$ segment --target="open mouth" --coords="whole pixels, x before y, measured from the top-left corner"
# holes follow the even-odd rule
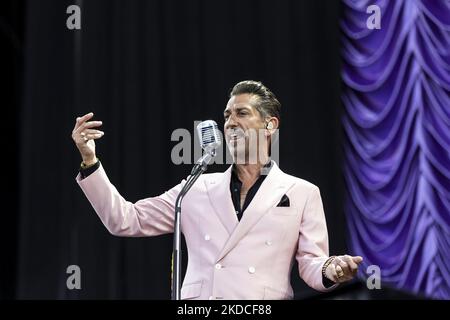
[[[231,142],[235,142],[245,137],[245,134],[243,130],[241,129],[232,129],[228,131],[228,141]]]

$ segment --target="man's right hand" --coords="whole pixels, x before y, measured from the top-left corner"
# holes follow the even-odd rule
[[[72,132],[72,137],[81,155],[84,164],[88,166],[93,164],[97,162],[96,154],[95,149],[95,144],[94,140],[101,138],[104,134],[104,132],[99,130],[93,129],[102,126],[102,121],[89,121],[94,115],[92,112],[80,117],[79,116],[76,120],[75,126]]]

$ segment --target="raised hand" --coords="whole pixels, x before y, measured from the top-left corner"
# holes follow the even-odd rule
[[[95,144],[94,140],[99,139],[104,135],[104,132],[96,129],[102,125],[102,121],[88,121],[93,118],[94,114],[91,112],[83,116],[76,118],[76,122],[71,136],[75,143],[81,155],[84,165],[91,165],[97,161],[96,155]]]

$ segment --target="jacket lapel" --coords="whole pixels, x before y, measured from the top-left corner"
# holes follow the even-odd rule
[[[230,236],[232,234],[239,221],[237,219],[232,200],[230,190],[230,183],[232,166],[230,166],[224,173],[208,179],[205,179],[205,183],[209,198],[216,214]]]
[[[229,186],[231,174],[231,167],[228,171],[228,181],[222,181],[228,191],[226,196],[223,191],[220,195],[226,198],[221,199],[218,198],[219,194],[215,194],[213,201],[221,201],[219,203],[223,204],[225,199],[227,200],[227,207],[223,209],[225,223],[233,226],[231,235],[219,255],[217,261],[221,260],[230,250],[234,248],[237,244],[250,230],[265,214],[267,214],[270,208],[275,207],[278,202],[281,198],[289,189],[293,183],[283,178],[284,173],[279,169],[275,162],[273,165],[268,175],[261,185],[251,202],[245,211],[241,220],[239,223],[235,214],[229,190]],[[231,217],[234,218],[234,223],[231,222]],[[227,215],[229,211],[234,215]]]

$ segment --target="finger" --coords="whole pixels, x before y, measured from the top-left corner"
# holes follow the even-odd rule
[[[340,265],[335,265],[336,277],[336,281],[340,283],[343,278],[344,274],[342,268],[341,269]],[[341,276],[338,275],[341,274]]]
[[[82,124],[86,121],[92,118],[95,115],[91,112],[89,113],[84,115],[76,118],[76,122],[73,131],[77,130],[81,124]]]
[[[84,137],[84,141],[95,140],[100,138],[103,137],[103,134],[86,134]]]
[[[329,266],[330,272],[332,279],[329,279],[335,282],[338,282],[338,278],[336,268],[334,264],[330,264]]]
[[[350,270],[353,275],[356,274],[357,270],[358,270],[358,266],[353,260],[351,256],[345,255],[344,258],[345,261],[348,265]]]
[[[351,274],[351,272],[347,263],[342,259],[344,257],[338,256],[340,257],[336,257],[334,262],[341,267],[341,268],[345,275]]]
[[[101,138],[102,137],[104,136],[101,134],[90,134],[88,135],[84,136],[86,137],[81,138],[79,143],[87,143],[92,140],[96,140]]]
[[[355,256],[353,257],[352,258],[353,262],[357,263],[355,264],[360,264],[363,260],[364,259],[360,256]]]
[[[90,122],[85,122],[79,126],[75,132],[75,133],[79,133],[85,130],[86,129],[98,127],[102,125],[102,121],[88,121]]]
[[[104,134],[104,132],[100,130],[90,129],[86,129],[84,130],[79,134],[83,136],[83,135],[90,134]]]

